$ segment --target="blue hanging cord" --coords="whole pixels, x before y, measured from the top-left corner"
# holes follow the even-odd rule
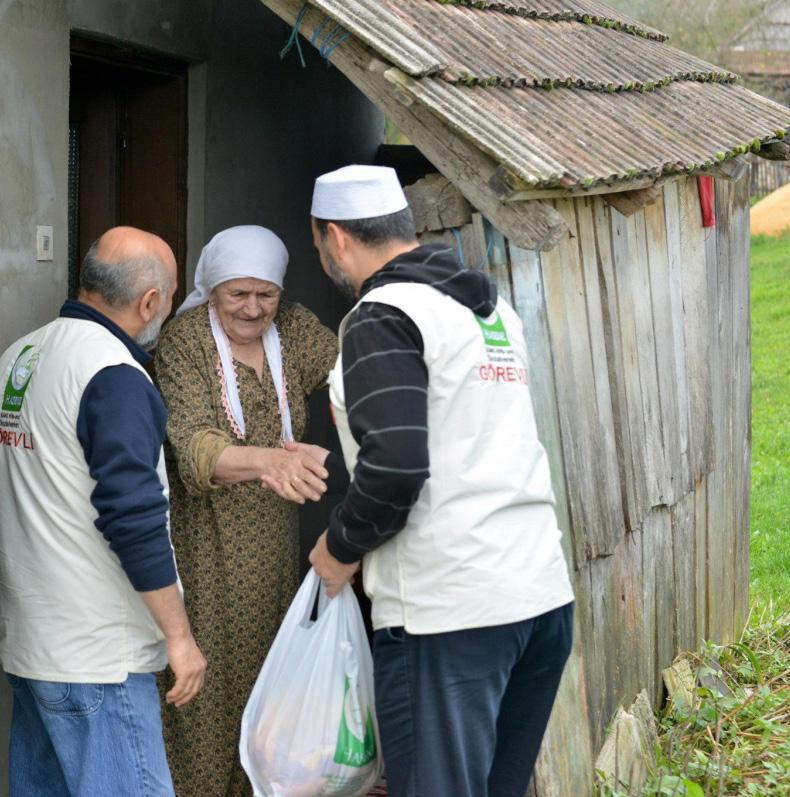
[[[326,23],[330,21],[330,17],[325,16],[321,22],[317,27],[314,32],[311,38],[311,44],[318,49],[319,47],[318,40],[323,30],[326,25]]]
[[[336,48],[346,40],[351,34],[347,31],[338,23],[327,33],[319,48],[319,53],[323,59],[329,62],[329,58]],[[314,36],[313,44],[316,44],[317,38]]]
[[[463,250],[462,239],[460,231],[457,227],[452,227],[452,232],[456,238],[457,248],[457,253],[459,261],[462,267],[467,267],[465,266],[464,255]]]
[[[299,37],[299,31],[304,18],[310,7],[308,2],[305,2],[296,18],[289,38],[285,45],[280,52],[280,58],[283,59],[295,45],[300,60],[301,66],[306,69],[306,62],[303,54]]]
[[[457,253],[459,261],[462,267],[466,268],[463,249],[462,238],[459,228],[453,227],[451,230],[456,240],[457,246]],[[493,240],[488,240],[486,252],[480,263],[474,270],[482,270],[488,261],[492,248]]]
[[[338,23],[324,36],[323,42],[319,41],[328,23],[332,21],[329,16],[325,16],[317,27],[310,38],[311,44],[317,48],[322,58],[329,64],[329,59],[334,51],[338,47],[350,37],[351,33],[344,28]],[[296,19],[288,40],[280,52],[281,60],[296,46],[302,68],[306,68],[306,63],[302,49],[299,34],[301,26],[310,7],[309,3],[305,1]]]

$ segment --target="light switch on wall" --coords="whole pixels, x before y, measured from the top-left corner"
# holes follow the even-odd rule
[[[53,260],[53,226],[37,226],[36,231],[36,237],[37,261],[49,261]]]

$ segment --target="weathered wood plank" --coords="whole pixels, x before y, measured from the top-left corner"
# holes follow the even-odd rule
[[[679,408],[682,402],[684,419],[686,414],[687,398],[685,394],[679,395],[681,387],[679,381],[678,348],[682,349],[682,341],[676,346],[675,339],[674,308],[672,299],[665,210],[663,196],[644,209],[647,258],[649,277],[648,289],[652,308],[652,321],[655,343],[655,357],[658,394],[659,427],[663,454],[663,472],[661,477],[663,504],[674,505],[681,496],[690,491],[691,485],[683,480],[683,446]]]
[[[643,626],[644,603],[641,588],[644,567],[641,537],[643,531],[626,534],[613,555],[613,580],[610,601],[618,607],[613,617],[615,625],[613,632],[616,637],[617,698],[622,702],[629,703],[636,699],[639,692],[645,688],[643,659],[650,649],[651,641],[645,637]]]
[[[633,699],[645,685],[645,660],[652,662],[653,640],[645,635],[642,583],[642,531],[636,531],[623,537],[611,556],[598,558],[590,562],[584,574],[589,576],[589,583],[583,582],[578,590],[587,682],[589,713],[594,749],[598,750],[603,742],[605,730],[618,706]]]
[[[509,254],[514,307],[522,320],[527,347],[530,395],[535,413],[539,437],[549,458],[559,526],[563,533],[563,546],[568,563],[572,568],[574,563],[569,512],[554,375],[539,253],[509,245]],[[586,660],[583,654],[582,630],[587,612],[579,612],[577,602],[574,649],[568,662],[544,743],[538,760],[532,786],[536,797],[564,797],[571,794],[588,795],[592,789],[593,756],[586,684]],[[583,606],[589,591],[578,585],[585,579],[576,574],[576,591]]]
[[[705,242],[708,275],[708,290],[710,313],[710,338],[713,444],[713,469],[708,479],[707,489],[708,511],[708,632],[715,642],[730,641],[733,626],[732,509],[733,505],[730,492],[731,478],[731,376],[732,372],[731,301],[729,241],[720,221]],[[727,183],[716,183],[716,211],[727,213]]]
[[[723,568],[722,578],[724,590],[722,596],[721,609],[726,642],[734,639],[734,599],[736,544],[735,494],[733,443],[734,349],[733,308],[733,275],[735,267],[732,227],[734,209],[733,194],[735,185],[720,181],[715,184],[717,225],[716,231],[719,295],[719,320],[721,383],[722,393],[715,431],[720,437],[717,442],[718,458],[722,462],[724,479],[724,523],[720,531],[720,541],[724,549],[721,561]]]
[[[673,561],[673,578],[675,586],[675,615],[674,622],[676,634],[673,647],[675,653],[696,649],[698,637],[696,626],[696,596],[695,559],[696,548],[695,519],[695,492],[685,494],[671,510],[672,547]]]
[[[655,351],[656,345],[649,291],[644,288],[650,284],[647,254],[644,212],[626,218],[613,209],[611,213],[612,225],[615,282],[621,325],[625,392],[634,461],[634,476],[644,481],[645,501],[643,511],[666,502],[666,470],[661,433],[658,385]]]
[[[596,201],[593,206],[595,238],[602,303],[603,326],[612,400],[614,429],[618,464],[623,495],[623,509],[626,528],[632,531],[640,526],[646,510],[647,498],[645,481],[642,475],[640,449],[643,438],[641,425],[635,429],[633,438],[628,409],[627,377],[631,363],[635,361],[635,340],[633,335],[623,337],[623,324],[628,322],[621,319],[614,268],[614,247],[617,246],[621,258],[626,259],[627,241],[624,228],[624,216],[618,215],[619,222],[613,221],[609,208],[602,201]]]
[[[574,202],[578,248],[582,271],[591,361],[594,376],[596,413],[599,425],[596,433],[599,437],[599,459],[597,465],[598,489],[601,493],[602,508],[610,520],[610,535],[607,548],[603,552],[608,553],[620,540],[626,529],[623,513],[623,494],[615,433],[612,393],[606,343],[607,331],[604,308],[605,292],[600,282],[599,264],[600,256],[597,250],[598,232],[596,226],[599,220],[594,213],[594,207],[600,200],[585,198]],[[603,232],[609,232],[607,224]]]
[[[695,645],[708,638],[708,579],[709,571],[707,538],[708,532],[707,509],[707,490],[708,476],[702,476],[697,483],[695,491],[694,506],[695,558],[694,567],[695,589],[695,602],[694,606],[696,635]]]
[[[577,603],[579,611],[588,699],[588,712],[593,752],[599,751],[605,739],[605,730],[612,718],[618,704],[618,698],[613,670],[615,639],[609,615],[611,605],[612,557],[602,557],[588,562],[579,572],[577,583]]]
[[[653,706],[658,708],[661,704],[661,687],[656,644],[657,634],[656,628],[657,616],[656,587],[657,577],[656,564],[659,532],[655,529],[660,524],[661,514],[650,512],[645,517],[640,535],[640,541],[642,548],[642,631],[646,644],[642,665],[642,674],[643,684]]]
[[[419,233],[418,238],[421,244],[442,243],[456,251],[459,259],[466,267],[486,270],[488,265],[485,236],[485,231],[481,214],[475,213],[472,222],[454,230],[430,231]],[[475,218],[479,220],[478,223],[473,222]]]
[[[535,414],[539,439],[546,450],[550,466],[558,524],[563,533],[562,544],[568,564],[574,569],[580,565],[575,559],[567,492],[555,379],[546,309],[540,254],[533,250],[521,249],[511,244],[509,250],[513,291],[513,305],[522,320],[527,349],[529,390]]]
[[[656,634],[655,638],[656,684],[660,693],[660,671],[672,664],[676,651],[675,641],[677,636],[675,624],[677,602],[675,588],[671,513],[666,507],[654,508],[645,524],[645,534],[654,534],[653,545],[654,562],[645,562],[645,567],[651,567],[655,572],[655,628]]]
[[[689,178],[678,183],[679,242],[670,237],[670,263],[679,263],[682,300],[689,415],[689,453],[691,473],[694,480],[711,471],[713,465],[711,359],[710,354],[712,317],[715,313],[715,304],[711,304],[708,288],[708,260],[706,254],[706,236],[710,233],[703,228],[696,178]],[[710,245],[715,242],[710,235]]]
[[[662,185],[653,185],[647,188],[604,195],[604,201],[616,209],[625,216],[630,216],[649,205],[657,201],[661,195],[662,191]]]
[[[511,272],[508,254],[507,242],[501,232],[488,223],[485,223],[485,235],[487,246],[488,273],[495,280],[500,295],[512,305],[512,289]]]
[[[749,194],[748,180],[731,186],[731,220],[730,227],[732,276],[733,394],[732,413],[733,421],[732,454],[733,458],[734,542],[734,636],[739,635],[747,620],[749,611],[749,516],[751,453],[751,342],[750,309],[750,242],[748,234]]]
[[[592,213],[581,207],[582,223],[577,224],[573,201],[557,202],[557,209],[568,225],[576,230],[577,237],[565,239],[555,250],[543,253],[541,259],[558,399],[564,458],[576,557],[576,561],[611,553],[623,532],[622,501],[614,438],[611,404],[595,257],[591,252],[587,261],[580,256],[579,238],[594,241]]]
[[[676,493],[682,495],[692,491],[695,485],[691,467],[690,452],[690,392],[687,368],[686,336],[684,326],[683,277],[684,268],[695,268],[684,263],[681,239],[680,204],[678,193],[679,183],[674,182],[666,186],[664,193],[664,218],[669,286],[669,310],[674,358],[676,397],[676,443],[678,447],[679,462],[673,466],[679,469],[674,471]],[[700,251],[700,255],[704,266],[704,257]]]
[[[471,222],[472,209],[467,200],[455,186],[441,174],[431,174],[403,188],[413,214],[417,232],[440,230],[463,226]]]

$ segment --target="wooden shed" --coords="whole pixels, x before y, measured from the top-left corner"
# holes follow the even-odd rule
[[[435,191],[439,177],[411,188],[424,233],[459,241],[467,265],[488,269],[523,319],[529,347],[531,388],[543,441],[552,461],[557,505],[578,599],[577,641],[531,788],[539,797],[580,797],[591,794],[594,762],[614,713],[645,689],[655,707],[662,699],[661,671],[678,653],[707,637],[721,642],[735,638],[747,617],[750,450],[749,186],[741,156],[749,150],[786,157],[783,137],[790,128],[790,110],[740,87],[734,75],[670,47],[661,33],[590,0],[263,0],[292,28],[292,46],[301,34],[385,113],[469,203],[468,208]],[[715,227],[704,227],[697,174],[715,175]]]

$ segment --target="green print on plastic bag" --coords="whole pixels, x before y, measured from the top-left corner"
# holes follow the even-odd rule
[[[363,715],[356,686],[346,676],[343,707],[334,762],[338,764],[359,768],[368,764],[376,758],[376,742],[371,711],[368,706],[363,728]]]

